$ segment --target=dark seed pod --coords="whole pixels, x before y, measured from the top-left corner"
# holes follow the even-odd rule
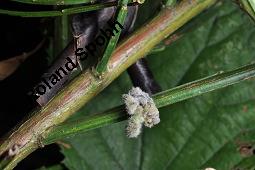
[[[60,68],[66,64],[68,57],[77,67],[77,63],[79,60],[75,54],[76,49],[82,48],[93,41],[98,33],[100,29],[104,28],[109,20],[114,18],[117,8],[115,7],[110,7],[95,11],[84,13],[77,14],[73,15],[71,24],[74,40],[70,42],[66,48],[62,52],[53,63],[49,69],[44,73],[41,79],[44,84],[44,87],[42,84],[38,84],[33,90],[30,95],[42,106],[43,106],[60,91],[65,84],[69,81],[72,74],[76,69],[71,70],[68,74],[62,74],[62,78],[53,86],[48,86],[47,82],[52,75]],[[146,64],[145,60],[140,60],[129,68],[128,71],[135,86],[139,86],[145,91],[151,94],[157,92],[161,89],[154,80],[151,72]],[[128,6],[128,13],[121,36],[122,39],[132,32],[134,23],[136,19],[138,8],[137,4],[133,6]],[[45,88],[43,94],[39,94],[35,89],[40,87],[38,86],[47,88],[47,91]],[[97,2],[111,2],[114,0],[100,0]]]
[[[144,91],[150,94],[151,95],[161,91],[161,88],[154,78],[154,77],[149,67],[146,59],[144,58],[140,59],[137,62],[130,66],[127,70],[132,82],[135,87],[139,87]],[[129,6],[128,9],[129,14],[125,23],[124,28],[126,28],[127,29],[123,31],[122,38],[126,37],[128,34],[132,33],[138,10],[138,6],[137,5],[135,6]]]
[[[92,42],[98,31],[98,23],[94,21],[97,20],[97,16],[95,12],[91,12],[89,13],[85,13],[77,14],[72,17],[72,31],[74,39],[74,40],[69,43],[68,45],[57,58],[49,68],[42,76],[41,79],[45,81],[49,79],[51,75],[55,74],[55,71],[61,67],[65,65],[67,56],[71,59],[73,63],[77,64],[79,60],[75,54],[75,50],[80,47],[82,48],[88,44],[88,43]],[[77,68],[70,72],[66,75],[62,75],[62,77],[54,86],[48,87],[44,94],[40,95],[34,90],[41,84],[38,84],[30,95],[32,95],[40,106],[43,106],[59,92],[68,81],[70,81],[70,78],[73,72],[77,70]]]
[[[144,91],[150,94],[151,95],[161,91],[161,88],[155,80],[151,71],[150,70],[146,60],[145,58],[138,60],[135,64],[131,65],[128,69],[128,73],[131,79],[133,84],[135,87],[139,87]]]
[[[57,70],[65,65],[67,61],[66,58],[70,58],[74,64],[75,63],[77,66],[76,58],[73,46],[74,46],[74,42],[73,41],[69,43],[69,44],[62,52],[57,59],[58,60],[55,60],[52,66],[42,75],[41,80],[45,80],[41,82],[47,82],[50,80],[50,76],[54,74],[55,74],[56,70]],[[36,92],[34,92],[34,95],[38,96],[36,97],[36,101],[38,102],[40,106],[44,106],[49,100],[55,96],[57,92],[61,89],[68,80],[70,77],[73,71],[77,70],[78,69],[74,69],[66,75],[62,73],[62,77],[55,85],[51,85],[51,88],[50,88],[46,86],[47,88],[44,94],[41,95]],[[39,83],[38,85],[34,88],[38,87]]]
[[[120,38],[122,38],[120,39],[124,38],[131,33],[132,33],[135,21],[136,21],[138,9],[138,5],[133,5],[135,6],[128,6],[128,13],[123,27],[125,28],[123,30],[121,36]]]
[[[104,28],[107,22],[108,21],[113,17],[116,11],[116,7],[107,7],[109,8],[105,8],[97,11],[97,20],[99,28],[102,28],[100,29]],[[99,2],[112,2],[115,0],[101,0]]]
[[[94,22],[97,20],[97,13],[93,11],[92,12],[77,14],[76,14],[72,17],[72,21],[71,26],[72,24],[72,29],[73,37],[75,38],[76,42],[76,49],[78,48],[82,48],[87,44],[92,41],[98,32],[98,22]]]

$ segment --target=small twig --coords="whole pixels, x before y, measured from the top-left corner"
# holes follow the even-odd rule
[[[103,56],[100,61],[96,67],[96,71],[99,75],[103,73],[107,68],[107,64],[116,46],[120,36],[121,32],[122,31],[120,31],[116,33],[116,35],[111,37],[110,41],[109,41],[104,53]],[[128,0],[121,0],[120,3],[119,11],[117,12],[117,16],[116,20],[122,25],[124,25],[125,20],[127,15],[128,10],[127,7]]]
[[[253,0],[248,0],[253,10],[254,12],[255,10],[255,1]]]
[[[172,89],[161,92],[153,96],[154,101],[158,109],[166,106],[172,104],[197,96],[229,86],[251,78],[255,77],[255,64],[251,64],[246,66],[230,71],[223,73],[217,74],[198,80],[188,83],[179,86]],[[122,121],[127,119],[127,115],[125,112],[125,108],[123,105],[110,109],[102,113],[96,114],[86,117],[82,120],[75,121],[63,123],[55,127],[53,126],[44,133],[48,134],[42,141],[44,145],[47,145],[53,143],[58,140],[62,139],[69,136],[75,135],[86,132],[90,130],[98,128]],[[50,133],[46,132],[50,130]]]
[[[236,2],[240,7],[242,9],[248,14],[249,14],[250,17],[254,20],[255,20],[255,12],[250,3],[248,0],[236,0]]]
[[[88,5],[77,7],[65,8],[60,10],[42,11],[18,11],[12,10],[0,9],[0,14],[5,14],[13,16],[28,17],[53,17],[67,15],[79,13],[83,12],[87,12],[101,9],[114,6],[117,6],[117,2],[115,0],[114,2],[100,3],[96,4]]]
[[[62,16],[58,17],[55,18],[54,27],[54,48],[53,53],[55,58],[67,45],[69,40],[69,38],[68,40],[69,30],[69,23],[67,14]]]
[[[41,5],[73,5],[80,4],[91,3],[95,3],[95,0],[11,0],[14,1],[22,3],[31,4],[36,5],[34,4]]]
[[[164,6],[165,5],[167,7],[174,7],[176,5],[177,1],[178,0],[165,0]]]

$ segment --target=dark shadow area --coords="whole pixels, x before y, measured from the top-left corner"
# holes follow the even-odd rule
[[[9,59],[21,54],[33,50],[44,38],[45,41],[42,47],[34,54],[26,59],[14,73],[0,82],[0,111],[1,115],[0,122],[0,135],[1,137],[9,131],[19,122],[37,105],[27,94],[35,84],[39,82],[41,74],[47,67],[47,59],[48,55],[45,49],[46,49],[48,44],[47,40],[42,33],[45,26],[42,22],[43,19],[39,18],[29,18],[13,17],[5,15],[0,15],[1,24],[0,31],[0,62],[4,60]],[[63,158],[57,145],[51,145],[41,149],[40,149],[32,154],[18,165],[15,169],[18,170],[30,170],[38,168],[42,166],[47,166],[59,163]],[[17,7],[21,9],[23,5],[19,3],[15,7],[15,3],[8,3],[11,1],[2,1],[0,4],[2,9],[10,7],[14,8]],[[25,9],[30,9],[25,4]]]

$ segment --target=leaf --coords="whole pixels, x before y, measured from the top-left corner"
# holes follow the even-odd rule
[[[5,60],[0,61],[0,81],[3,80],[15,72],[22,63],[29,57],[36,53],[42,46],[45,40],[43,40],[32,50],[27,52],[23,52],[23,54],[15,56],[11,58],[9,58]]]
[[[19,66],[27,57],[27,55],[18,55],[20,56],[16,56],[12,58],[11,58],[1,61],[0,62],[0,81],[3,80],[12,74]]]
[[[148,170],[163,169],[180,170],[213,168],[223,170],[243,168],[244,169],[251,169],[255,166],[254,148],[254,135],[255,89],[254,80],[249,80],[240,84],[182,102],[160,109],[161,123],[152,129],[144,128],[141,136],[136,139],[128,139],[124,132],[126,121],[103,128],[91,131],[85,134],[68,138],[66,142],[70,144],[71,148],[62,148],[62,153],[66,156],[64,163],[70,170],[91,169],[143,169]],[[218,3],[218,4],[192,21],[188,26],[188,31],[177,41],[167,47],[165,51],[148,56],[150,65],[158,82],[162,85],[163,89],[168,89],[184,83],[217,73],[223,70],[230,70],[254,61],[254,55],[253,50],[255,46],[254,26],[251,19],[230,2]],[[126,93],[131,87],[130,81],[125,73],[104,91],[81,110],[75,117],[104,110],[121,103],[121,94]]]

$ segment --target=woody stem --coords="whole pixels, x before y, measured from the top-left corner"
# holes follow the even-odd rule
[[[148,24],[137,31],[130,37],[124,41],[116,48],[109,61],[107,66],[108,70],[105,72],[103,77],[99,79],[95,75],[91,68],[85,70],[65,87],[45,106],[37,109],[31,113],[33,115],[25,121],[21,126],[17,127],[9,137],[5,138],[0,147],[0,154],[2,154],[14,146],[17,145],[21,146],[19,151],[8,163],[4,165],[2,169],[9,170],[7,169],[12,169],[23,159],[33,151],[39,147],[38,143],[42,134],[46,137],[51,131],[45,131],[52,126],[60,124],[77,111],[83,106],[92,98],[106,87],[125,70],[132,64],[139,59],[144,56],[157,44],[202,11],[214,4],[218,0],[190,0],[188,1],[183,1],[174,8],[171,9],[165,8],[152,20]]]

